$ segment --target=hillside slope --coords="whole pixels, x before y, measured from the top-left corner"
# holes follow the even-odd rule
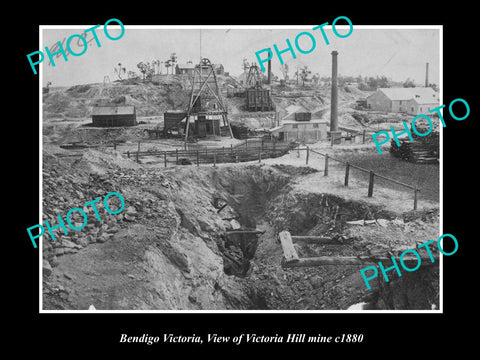
[[[130,81],[117,82],[104,85],[100,83],[94,84],[78,85],[67,88],[60,88],[43,95],[43,116],[45,120],[56,119],[82,119],[90,117],[92,106],[118,104],[134,105],[138,116],[162,116],[164,111],[185,109],[188,104],[191,88],[189,77],[177,75],[169,75],[152,82]],[[275,108],[282,118],[297,112],[310,111],[315,118],[326,118],[330,103],[330,87],[323,87],[314,89],[301,87],[287,88],[274,87],[272,91],[272,99],[275,104]],[[233,120],[247,116],[255,119],[259,113],[245,111],[243,106],[246,98],[240,97],[225,98],[226,94],[222,92],[223,99]],[[344,108],[351,110],[358,98],[366,96],[364,92],[357,89],[346,90],[345,87],[339,87],[340,115]],[[222,90],[225,84],[229,84],[235,80],[230,77],[218,76],[219,86]],[[348,126],[352,121],[347,118]],[[255,121],[251,125],[255,128]],[[260,127],[266,126],[262,123]]]
[[[342,246],[302,244],[297,249],[301,257],[373,255],[388,252],[398,257],[401,252],[438,234],[438,210],[430,209],[402,214],[386,210],[384,205],[374,205],[361,200],[352,200],[330,193],[303,190],[296,187],[303,178],[317,174],[320,181],[325,182],[324,175],[310,168],[286,166],[244,164],[219,166],[158,168],[138,164],[110,149],[105,151],[87,150],[80,159],[63,158],[45,154],[43,173],[44,185],[43,218],[53,224],[58,222],[57,215],[65,215],[68,210],[116,190],[125,200],[125,209],[119,214],[108,214],[100,200],[97,205],[101,220],[97,221],[92,208],[87,211],[88,224],[82,229],[63,234],[60,228],[55,231],[55,242],[46,234],[43,243],[43,309],[88,309],[91,304],[98,310],[168,310],[323,309],[344,309],[354,303],[367,300],[374,302],[379,309],[430,309],[432,304],[438,307],[438,267],[424,267],[412,274],[407,274],[388,283],[388,287],[381,281],[372,284],[374,291],[367,293],[357,265],[320,266],[309,268],[281,268],[282,250],[277,234],[286,229],[293,234],[342,238]],[[377,225],[349,228],[346,221],[377,218],[387,227]],[[227,232],[239,227],[264,231],[263,235],[237,235]],[[84,218],[77,212],[71,217],[76,227],[80,227]],[[220,212],[214,199],[223,199],[227,205]],[[114,210],[121,206],[118,201],[109,203]]]
[[[189,90],[189,84],[188,79],[180,76],[172,76],[171,78],[161,82],[147,83],[138,82],[134,83],[90,84],[73,86],[64,90],[57,91],[44,94],[43,103],[43,115],[46,120],[54,118],[85,118],[90,116],[92,107],[98,105],[120,104],[133,105],[136,107],[137,116],[147,116],[158,115],[162,113],[166,110],[177,109],[184,109],[188,102]]]

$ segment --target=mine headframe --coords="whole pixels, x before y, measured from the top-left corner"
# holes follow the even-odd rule
[[[256,64],[252,64],[249,69],[245,84],[246,87],[261,87],[261,78],[258,66]]]
[[[231,137],[234,138],[228,117],[228,113],[227,108],[223,101],[214,66],[208,58],[202,58],[199,64],[195,66],[192,80],[190,98],[186,114],[185,143],[185,149],[187,149],[187,142],[189,137],[190,125],[189,120],[191,116],[196,116],[196,122],[208,122],[209,120],[213,122],[213,126],[208,127],[215,130],[219,117],[223,118],[223,125],[227,127]]]

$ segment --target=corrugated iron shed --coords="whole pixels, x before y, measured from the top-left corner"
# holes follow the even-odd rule
[[[118,105],[120,106],[97,106],[92,108],[92,114],[91,112],[93,126],[106,127],[132,126],[136,125],[136,115],[135,106]]]
[[[400,100],[423,99],[419,101],[425,102],[423,101],[434,102],[438,100],[437,94],[431,87],[423,88],[417,87],[415,88],[380,88],[377,90],[382,92],[391,100]]]
[[[95,106],[92,110],[92,116],[95,115],[131,115],[135,114],[135,107],[133,106]]]

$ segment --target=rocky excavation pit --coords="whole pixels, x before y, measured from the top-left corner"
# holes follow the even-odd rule
[[[52,219],[62,209],[68,209],[84,202],[74,200],[81,196],[92,199],[110,191],[118,191],[126,200],[126,213],[110,217],[101,224],[94,223],[72,236],[61,236],[54,243],[46,236],[43,242],[44,271],[43,297],[45,309],[86,309],[92,304],[98,309],[184,309],[188,310],[209,309],[322,310],[343,309],[362,301],[369,302],[374,309],[432,309],[432,304],[438,307],[438,267],[425,267],[387,283],[382,279],[368,292],[359,271],[362,266],[326,266],[286,269],[281,266],[283,252],[278,240],[278,233],[286,229],[294,235],[319,235],[337,238],[342,245],[301,245],[296,249],[301,257],[326,255],[339,256],[368,254],[377,251],[395,251],[414,247],[416,239],[422,242],[438,233],[438,217],[435,211],[395,214],[365,203],[346,200],[336,195],[294,191],[291,185],[314,169],[285,166],[247,165],[212,167],[185,166],[180,168],[161,170],[132,163],[127,167],[119,156],[89,150],[82,160],[69,161],[47,156],[44,160],[44,219]],[[382,219],[382,225],[351,227],[345,222],[360,219]]]
[[[398,251],[415,246],[415,240],[404,235],[405,225],[410,234],[415,219],[426,215],[421,212],[410,212],[399,218],[396,214],[365,203],[345,200],[341,197],[330,194],[296,193],[289,186],[293,174],[314,171],[307,168],[300,170],[283,166],[282,172],[266,168],[248,172],[242,177],[231,178],[226,186],[220,186],[234,201],[225,200],[237,214],[236,219],[242,228],[259,230],[258,234],[240,234],[226,237],[223,250],[225,271],[228,275],[240,276],[248,282],[253,309],[344,309],[357,302],[368,302],[371,309],[425,309],[438,308],[438,267],[427,267],[415,274],[410,274],[386,283],[381,275],[373,290],[367,291],[359,270],[366,265],[338,265],[288,269],[282,268],[283,253],[278,240],[278,233],[285,229],[295,235],[310,235],[330,237],[338,240],[338,244],[323,245],[307,244],[300,245],[296,249],[300,257],[331,256],[348,256],[382,254],[394,254]],[[369,229],[354,229],[346,222],[357,220],[379,220],[380,226],[376,223]],[[439,228],[435,223],[435,213],[430,213],[431,228],[416,223],[425,230],[420,236]]]

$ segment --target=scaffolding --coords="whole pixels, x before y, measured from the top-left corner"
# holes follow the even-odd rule
[[[273,108],[272,101],[270,97],[270,90],[262,88],[262,80],[258,66],[256,64],[252,64],[249,69],[245,84],[246,109],[249,111],[271,111]]]
[[[185,151],[187,148],[187,143],[190,135],[190,117],[196,116],[196,124],[201,121],[213,121],[213,135],[215,135],[216,124],[216,120],[221,117],[223,121],[223,125],[227,127],[232,139],[233,134],[228,117],[228,112],[222,98],[213,64],[206,58],[202,58],[199,64],[195,66],[193,74],[192,85],[189,104],[186,112],[185,145]],[[218,135],[221,135],[220,128]]]
[[[252,64],[249,69],[245,84],[245,87],[254,87],[261,86],[261,78],[259,70],[257,65],[256,64]]]

